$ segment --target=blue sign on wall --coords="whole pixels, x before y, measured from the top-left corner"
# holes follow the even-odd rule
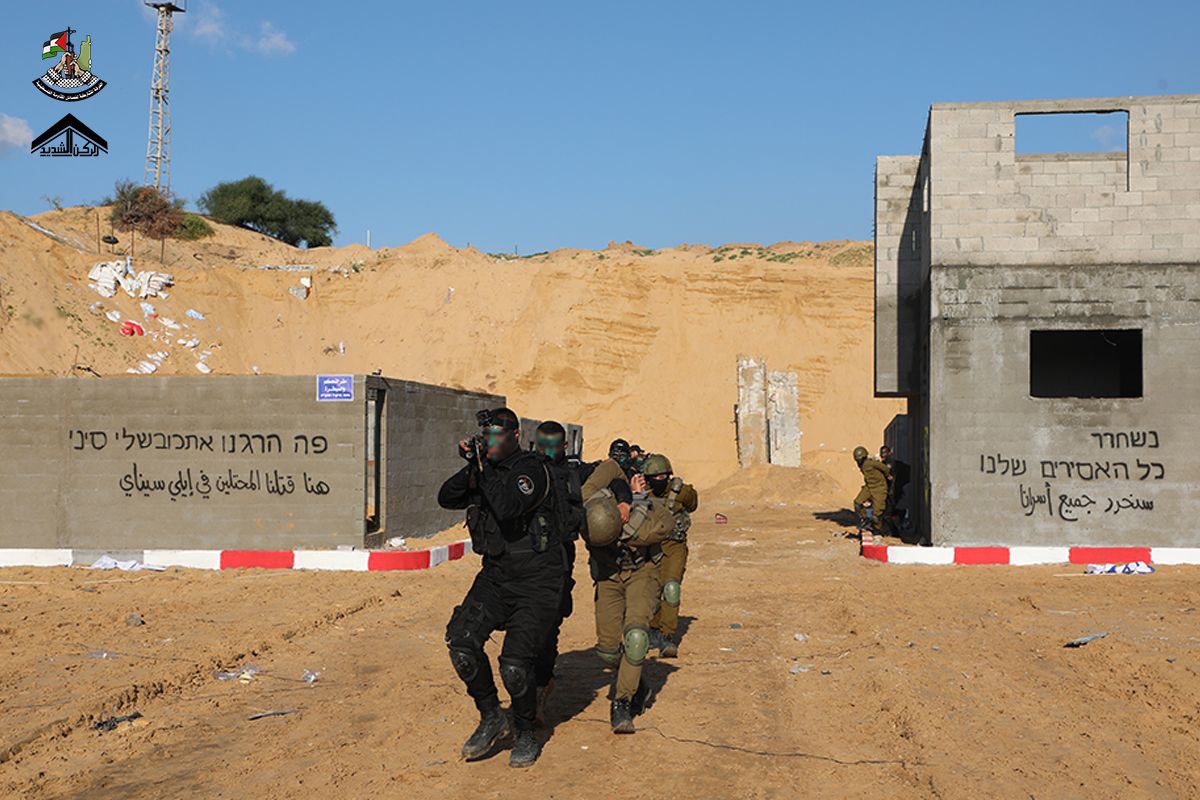
[[[317,375],[317,401],[354,401],[354,375]]]

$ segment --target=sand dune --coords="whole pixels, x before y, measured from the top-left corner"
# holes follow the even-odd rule
[[[149,298],[158,317],[147,319],[137,301],[122,294],[104,301],[86,285],[89,266],[127,253],[131,237],[118,231],[117,256],[96,253],[97,225],[107,234],[107,210],[79,207],[28,219],[0,213],[0,373],[121,375],[152,352],[168,352],[157,374],[195,374],[198,351],[215,374],[383,371],[385,375],[504,393],[520,414],[583,422],[589,455],[598,455],[617,434],[669,454],[681,474],[704,487],[737,470],[733,415],[738,354],[756,355],[800,375],[804,467],[826,471],[848,490],[858,479],[847,452],[859,443],[877,447],[883,427],[904,405],[871,397],[871,246],[861,242],[689,245],[652,251],[627,242],[599,251],[567,249],[530,257],[497,256],[451,246],[432,233],[403,246],[371,250],[361,245],[302,251],[253,232],[219,225],[215,236],[198,242],[134,242],[137,268],[171,272],[177,281],[167,298]],[[114,310],[145,325],[146,337],[124,337],[104,314]],[[313,292],[303,301],[288,292],[310,274]],[[311,265],[312,272],[265,270],[262,266]],[[185,316],[189,308],[205,314],[203,322]],[[28,221],[56,234],[58,240],[29,226]],[[195,349],[177,342],[199,337]],[[165,328],[163,317],[182,328]]]

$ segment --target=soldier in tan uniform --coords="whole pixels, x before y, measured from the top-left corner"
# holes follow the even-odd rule
[[[645,460],[643,470],[649,489],[654,496],[663,499],[675,519],[671,536],[662,545],[663,556],[659,569],[662,592],[660,605],[651,622],[652,631],[656,634],[660,657],[673,658],[678,654],[677,630],[681,597],[681,584],[685,573],[688,554],[687,534],[691,524],[690,514],[698,508],[698,495],[694,487],[673,475],[672,465],[665,455],[651,454]]]
[[[854,509],[859,519],[861,527],[871,531],[873,540],[877,540],[883,531],[888,498],[889,468],[879,460],[870,457],[866,448],[859,446],[853,452],[853,456],[863,476],[864,484],[854,500]],[[868,502],[870,506],[870,513],[866,512]]]
[[[616,500],[606,486],[621,468],[611,461],[602,463],[584,485],[590,571],[594,582],[598,655],[605,663],[618,668],[610,712],[613,733],[634,733],[633,717],[644,709],[649,697],[649,690],[641,680],[641,670],[650,646],[649,625],[658,604],[661,589],[657,566],[662,557],[661,544],[674,529],[674,518],[663,499],[654,497],[644,490],[640,476],[635,476],[633,502],[628,521],[622,524]]]

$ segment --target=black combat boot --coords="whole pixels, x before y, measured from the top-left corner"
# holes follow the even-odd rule
[[[659,651],[659,657],[664,658],[674,658],[678,656],[678,645],[673,637],[662,636]]]
[[[462,747],[462,756],[469,761],[478,759],[487,755],[497,743],[509,733],[509,726],[507,717],[497,705],[494,709],[481,713],[480,723]]]
[[[640,681],[637,689],[629,702],[631,715],[636,716],[643,714],[651,703],[653,696],[648,685],[644,681]]]
[[[623,699],[616,699],[612,701],[610,713],[610,720],[613,733],[618,733],[627,734],[635,732],[630,701]]]
[[[513,748],[510,754],[509,767],[520,768],[531,766],[537,760],[540,751],[537,739],[533,731],[529,730],[520,730],[515,733]]]

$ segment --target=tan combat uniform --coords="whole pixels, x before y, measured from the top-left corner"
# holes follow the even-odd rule
[[[869,500],[873,508],[874,526],[876,531],[881,530],[887,503],[890,470],[884,463],[872,457],[867,457],[859,467],[864,479],[864,484],[854,501],[854,509],[861,520],[864,515],[864,504]]]
[[[669,540],[662,544],[663,558],[659,565],[660,581],[665,588],[672,581],[681,584],[685,573],[688,555],[687,532],[690,525],[690,514],[698,508],[698,494],[691,484],[684,484],[677,494],[669,491],[666,499],[675,520],[674,530]],[[678,627],[679,603],[671,604],[665,596],[651,622],[651,627],[659,631],[663,637],[673,640]]]
[[[635,498],[633,514],[618,543],[602,548],[589,548],[591,573],[595,584],[597,653],[607,664],[618,667],[614,700],[631,700],[639,687],[643,662],[649,647],[649,625],[658,604],[661,588],[657,566],[663,555],[660,544],[640,545],[644,541],[660,541],[674,528],[674,518],[662,498]]]

